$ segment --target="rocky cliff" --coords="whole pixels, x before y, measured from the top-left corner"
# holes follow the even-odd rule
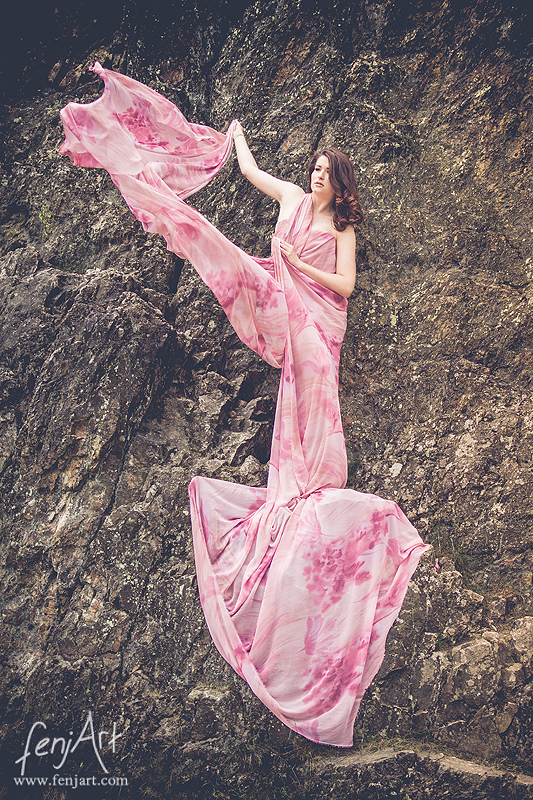
[[[14,775],[103,775],[97,749],[111,775],[128,777],[119,797],[194,798],[427,798],[533,797],[533,554],[533,372],[532,54],[529,4],[476,0],[376,0],[372,2],[176,2],[161,9],[143,2],[99,2],[43,4],[30,20],[23,8],[10,29],[12,49],[4,60],[0,229],[1,683],[0,728],[6,777],[0,797],[23,796]],[[216,653],[205,626],[196,590],[186,486],[195,473],[261,485],[265,479],[278,375],[241,345],[212,296],[189,266],[167,251],[161,238],[144,234],[105,173],[77,168],[57,152],[62,139],[58,110],[69,101],[88,102],[99,96],[103,84],[85,67],[96,59],[152,86],[178,104],[189,118],[223,130],[234,116],[241,119],[262,167],[303,185],[305,160],[314,148],[334,144],[349,153],[357,167],[366,222],[358,232],[358,277],[341,364],[340,393],[350,465],[349,486],[395,499],[434,548],[419,569],[389,640],[387,656],[356,721],[356,747],[347,753],[313,745],[282,727]],[[218,178],[191,201],[237,244],[260,256],[267,253],[276,208],[243,180],[232,160]],[[90,714],[96,736],[105,729],[102,752],[88,740],[57,770],[42,737],[77,738]],[[35,796],[70,797],[68,784],[57,784]],[[26,762],[20,762],[30,729],[38,720],[47,726],[34,732]],[[117,787],[97,790],[95,797],[118,797]]]

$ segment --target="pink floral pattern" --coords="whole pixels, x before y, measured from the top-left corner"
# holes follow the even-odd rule
[[[157,147],[164,148],[168,147],[169,141],[163,141],[148,116],[150,105],[147,101],[141,104],[140,102],[121,113],[117,113],[116,116],[119,121],[132,135],[138,145],[144,145],[150,147]]]
[[[66,137],[61,149],[76,165],[105,168],[147,231],[161,233],[172,251],[189,260],[219,300],[240,339],[281,373],[267,488],[261,489],[200,477],[194,478],[189,487],[193,536],[200,597],[210,632],[218,649],[261,700],[285,724],[313,741],[341,746],[352,745],[353,724],[362,697],[383,660],[386,636],[400,609],[411,576],[426,547],[396,503],[345,488],[347,465],[338,398],[339,351],[346,327],[346,300],[295,270],[281,255],[280,238],[291,243],[303,259],[330,273],[335,271],[335,238],[311,229],[312,197],[305,195],[291,217],[278,225],[270,259],[256,259],[240,250],[183,200],[206,184],[221,168],[231,152],[233,122],[226,135],[188,121],[168,100],[128,77],[94,66],[105,82],[103,97],[88,105],[70,104],[61,111]]]

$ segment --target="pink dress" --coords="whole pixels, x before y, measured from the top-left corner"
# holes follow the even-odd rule
[[[105,81],[103,97],[88,105],[70,104],[61,112],[67,138],[60,150],[80,166],[105,167],[146,230],[163,234],[170,250],[189,260],[218,299],[241,340],[281,373],[267,488],[256,488],[203,477],[194,478],[189,487],[194,545],[200,597],[209,630],[219,651],[259,698],[287,726],[315,742],[350,747],[354,720],[364,693],[382,663],[388,631],[399,613],[410,579],[426,546],[395,502],[345,488],[347,464],[338,397],[338,369],[341,345],[346,326],[346,300],[294,269],[281,255],[280,238],[292,244],[303,260],[329,273],[336,272],[336,241],[330,233],[312,230],[312,197],[305,194],[290,218],[277,224],[270,259],[257,259],[241,251],[182,199],[206,184],[219,171],[230,153],[234,122],[225,136],[203,126],[189,124],[170,102],[141,84],[95,65],[94,69]]]

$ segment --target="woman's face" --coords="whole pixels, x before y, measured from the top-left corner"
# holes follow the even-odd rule
[[[329,174],[329,160],[326,155],[321,155],[317,160],[311,175],[311,191],[317,193],[327,195],[334,195],[334,193],[330,183]]]

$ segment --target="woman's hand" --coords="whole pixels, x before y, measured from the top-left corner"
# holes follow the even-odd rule
[[[236,137],[240,135],[240,136],[244,136],[244,132],[241,124],[240,121],[236,121],[236,125],[233,134],[234,141]]]
[[[283,254],[289,263],[294,267],[299,268],[300,260],[298,255],[292,245],[280,239],[280,248]]]
[[[293,246],[284,241],[280,240],[280,248],[283,255],[290,264],[301,272],[314,280],[319,284],[346,298],[350,296],[354,288],[356,275],[355,250],[356,241],[353,226],[349,225],[344,231],[336,233],[336,272],[332,274],[323,271],[305,262],[299,258]]]

